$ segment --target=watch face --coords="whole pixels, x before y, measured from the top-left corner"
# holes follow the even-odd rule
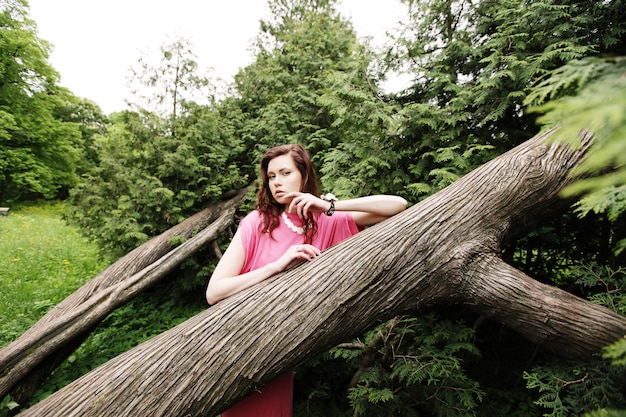
[[[330,201],[337,201],[336,197],[332,194],[331,193],[327,193],[323,198],[323,200]]]

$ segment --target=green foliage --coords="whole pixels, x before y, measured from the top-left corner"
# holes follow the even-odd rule
[[[485,393],[478,384],[468,376],[462,365],[465,358],[480,354],[472,342],[473,330],[462,324],[443,319],[432,314],[417,318],[405,317],[392,320],[366,335],[363,343],[366,348],[361,353],[362,365],[368,364],[359,375],[357,384],[351,388],[348,395],[355,412],[360,415],[377,416],[399,415],[406,416],[428,415],[445,416],[461,416],[476,415],[477,408]],[[333,354],[353,360],[354,352],[343,349],[336,349]]]
[[[626,210],[626,186],[609,186],[588,193],[576,203],[576,212],[582,217],[592,212],[596,214],[605,213],[609,221],[617,222]]]
[[[535,403],[549,411],[542,415],[552,417],[561,417],[577,415],[582,415],[586,412],[613,407],[626,407],[626,399],[624,392],[624,366],[611,366],[605,362],[578,363],[536,367],[530,372],[525,372],[524,377],[527,382],[527,387],[538,391],[539,396]]]
[[[305,145],[319,168],[324,189],[332,190],[336,195],[366,194],[376,190],[402,189],[401,185],[390,186],[391,177],[402,172],[393,167],[393,154],[384,148],[394,107],[381,99],[376,77],[370,69],[373,58],[371,51],[359,44],[351,24],[339,16],[332,1],[309,2],[295,0],[270,2],[270,9],[276,13],[272,20],[262,23],[262,32],[258,40],[255,62],[238,73],[235,78],[235,87],[239,96],[237,103],[244,118],[237,130],[250,150],[249,161],[256,161],[259,155],[271,146],[293,142]]]
[[[614,365],[622,366],[626,365],[626,338],[619,340],[612,344],[606,347],[603,357],[606,359],[610,359]]]
[[[528,389],[538,390],[539,397],[535,400],[536,404],[548,410],[544,415],[553,417],[579,415],[598,409],[612,409],[626,408],[626,383],[625,372],[626,345],[623,338],[606,348],[603,357],[608,360],[596,360],[583,363],[577,362],[551,363],[533,368],[531,372],[523,372]],[[626,284],[626,272],[622,267],[615,270],[605,266],[592,264],[574,271],[578,277],[576,283],[586,289],[588,299],[623,315],[626,314],[626,302],[624,288]]]
[[[577,283],[589,291],[587,298],[591,301],[604,306],[614,311],[619,314],[626,316],[626,268],[622,267],[615,269],[605,265],[590,264],[580,268],[578,275]]]
[[[392,136],[396,133],[397,124],[394,119],[397,109],[396,105],[380,99],[375,78],[367,72],[368,60],[360,59],[345,69],[328,74],[327,79],[328,85],[320,99],[320,103],[328,114],[333,117],[332,127],[342,138],[340,142],[319,158],[321,179],[324,187],[340,197],[385,193],[405,194],[406,175],[399,163],[399,155],[394,152]],[[366,57],[367,51],[363,50],[359,55]],[[363,82],[364,76],[369,78],[367,82]]]
[[[95,103],[85,99],[69,100],[64,106],[60,107],[55,110],[55,117],[62,121],[76,125],[80,132],[81,142],[78,147],[80,151],[81,157],[76,166],[76,172],[81,175],[87,173],[95,167],[99,162],[99,156],[96,144],[97,137],[106,135],[109,124],[109,120]]]
[[[132,77],[128,80],[136,102],[131,105],[139,112],[147,109],[151,112],[172,123],[171,129],[175,130],[176,120],[184,109],[184,103],[210,103],[213,99],[213,87],[208,77],[198,66],[191,42],[184,38],[178,37],[168,44],[161,45],[156,55],[160,58],[158,62],[150,62],[147,56],[140,57],[135,68],[132,68]]]
[[[434,167],[428,173],[426,182],[412,183],[408,187],[413,195],[417,196],[425,194],[430,195],[448,186],[460,178],[461,176],[475,168],[485,160],[485,155],[490,155],[495,146],[489,145],[471,144],[461,149],[461,145],[456,145],[423,153],[417,163],[410,166],[410,171],[415,174],[417,178],[423,176],[423,171],[428,167]]]
[[[539,106],[534,110],[545,114],[539,120],[545,125],[551,126],[557,124],[561,126],[555,140],[568,140],[574,144],[580,131],[589,130],[594,134],[594,143],[592,155],[577,169],[576,174],[596,174],[610,167],[616,167],[617,169],[600,177],[578,181],[566,192],[570,195],[597,190],[611,186],[621,186],[626,180],[626,145],[623,139],[626,129],[626,81],[623,76],[626,66],[626,60],[622,58],[601,59],[597,58],[590,58],[580,61],[575,61],[550,74],[551,76],[538,85],[535,95],[529,98],[531,104],[541,104],[545,97],[559,97]]]
[[[623,74],[626,69],[626,60],[622,58],[589,58],[571,62],[556,70],[538,84],[533,94],[528,97],[528,104],[538,104],[533,110],[545,114],[538,120],[548,127],[557,124],[561,127],[553,140],[568,141],[575,146],[580,131],[591,131],[594,136],[594,142],[588,158],[572,174],[587,177],[578,180],[564,191],[564,195],[569,196],[585,194],[576,205],[578,214],[583,217],[592,212],[597,214],[602,213],[612,222],[618,222],[626,209],[625,189],[623,185],[626,181],[626,143],[623,139],[626,132],[626,81]],[[613,244],[617,255],[626,248],[626,240],[623,235],[621,240],[616,238]],[[547,98],[553,99],[543,104]]]
[[[507,150],[536,133],[535,115],[524,111],[525,98],[533,92],[533,83],[541,81],[547,71],[559,69],[566,62],[605,52],[610,48],[620,48],[625,26],[623,4],[617,1],[605,2],[573,1],[569,2],[508,0],[484,2],[406,0],[410,11],[408,20],[385,59],[390,68],[414,74],[414,83],[397,98],[404,105],[399,114],[402,124],[394,148],[404,162],[404,170],[411,173],[407,187],[413,195],[429,194],[480,164]],[[481,149],[482,157],[459,164],[464,151],[477,145],[493,147]],[[459,156],[438,161],[433,156],[455,149]]]
[[[19,407],[19,404],[11,399],[11,397],[7,395],[0,403],[0,415],[4,416],[5,415],[11,415],[12,411]]]

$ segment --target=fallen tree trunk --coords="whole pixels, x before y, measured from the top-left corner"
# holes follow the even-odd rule
[[[0,399],[10,392],[13,400],[19,403],[28,400],[46,377],[87,338],[90,333],[107,315],[162,279],[179,264],[216,237],[231,224],[234,211],[246,194],[245,188],[234,194],[229,200],[209,207],[135,249],[103,271],[52,309],[19,338],[0,351]],[[170,242],[172,238],[178,236],[190,239],[175,249]]]
[[[434,305],[465,305],[516,330],[528,338],[568,357],[585,358],[626,334],[626,319],[604,308],[533,280],[505,264],[500,258],[500,246],[515,223],[556,201],[558,192],[572,181],[568,174],[583,158],[591,140],[585,136],[582,149],[573,149],[566,145],[545,145],[543,135],[537,137],[486,164],[440,192],[381,224],[370,228],[328,250],[314,261],[279,275],[210,308],[182,324],[113,359],[22,413],[22,417],[151,415],[156,416],[213,416],[270,380],[316,354],[361,334],[375,325],[396,315]]]

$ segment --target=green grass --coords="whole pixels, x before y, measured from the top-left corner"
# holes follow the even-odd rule
[[[101,257],[98,244],[84,237],[77,228],[68,225],[63,219],[63,203],[14,208],[8,216],[0,216],[0,348],[17,338],[47,312],[51,308],[108,266],[111,259]],[[206,308],[204,293],[206,276],[195,272],[189,277],[180,272],[175,280],[160,283],[107,316],[103,321],[75,352],[56,369],[40,388],[29,403],[22,406],[28,406],[44,398],[99,365],[145,340],[178,324]],[[0,417],[8,415],[10,408],[17,406],[8,395],[0,403]]]
[[[29,206],[13,209],[8,216],[0,216],[0,347],[13,341],[45,314],[48,310],[105,268],[108,264],[101,256],[97,245],[80,234],[78,229],[69,225],[62,219],[63,209],[62,203],[47,203],[34,206]]]

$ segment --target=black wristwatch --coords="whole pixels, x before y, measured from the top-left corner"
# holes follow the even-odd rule
[[[330,208],[324,213],[328,216],[332,216],[334,214],[335,210],[335,204],[334,204],[337,199],[333,194],[329,193],[321,197],[324,201],[329,201],[331,204]]]

